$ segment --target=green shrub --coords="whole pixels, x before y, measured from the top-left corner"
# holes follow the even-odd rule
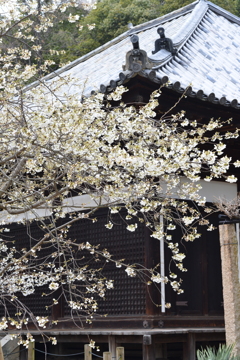
[[[220,344],[218,349],[217,349],[214,347],[208,347],[205,349],[197,350],[197,360],[240,360],[240,357],[233,354],[233,346],[229,346]]]

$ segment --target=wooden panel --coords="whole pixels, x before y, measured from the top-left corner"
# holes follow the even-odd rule
[[[126,229],[127,225],[125,219],[127,213],[123,211],[120,216],[117,214],[111,214],[111,219],[109,219],[109,210],[102,210],[93,215],[99,219],[93,223],[88,220],[83,220],[77,223],[73,224],[69,232],[69,237],[76,239],[79,243],[88,241],[91,244],[96,245],[100,244],[100,249],[106,248],[113,256],[116,259],[125,259],[125,263],[130,264],[136,263],[144,265],[145,229],[145,225],[138,222],[138,226],[135,232],[131,232]],[[129,277],[126,273],[124,268],[116,268],[115,264],[110,262],[106,263],[102,261],[97,262],[97,265],[94,261],[89,263],[89,266],[104,267],[103,271],[103,275],[107,278],[114,280],[114,289],[107,291],[105,300],[98,298],[99,306],[98,313],[103,314],[115,315],[128,314],[144,314],[146,306],[145,284],[137,277]],[[113,228],[110,230],[105,227],[109,220],[114,224]],[[86,255],[85,264],[90,258],[87,252]],[[69,309],[65,307],[66,314],[69,314]],[[137,221],[134,218],[134,223]]]
[[[184,266],[188,271],[184,273],[178,271],[173,263],[171,266],[172,270],[177,273],[180,278],[183,279],[182,287],[185,293],[178,295],[168,288],[167,291],[167,301],[171,302],[172,307],[167,314],[176,314],[180,315],[189,314],[201,315],[214,314],[223,314],[222,301],[222,288],[221,265],[220,254],[219,235],[217,227],[218,223],[218,215],[214,214],[209,217],[209,221],[217,228],[213,231],[207,231],[207,227],[200,226],[198,230],[202,235],[200,239],[197,239],[193,242],[188,242],[181,240],[182,234],[180,227],[174,232],[172,232],[173,242],[179,242],[180,251],[185,253],[186,257],[183,261]],[[170,251],[166,248],[166,266],[169,266],[170,256]]]

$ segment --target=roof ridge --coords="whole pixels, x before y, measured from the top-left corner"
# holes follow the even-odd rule
[[[210,10],[211,10],[223,16],[229,20],[240,25],[240,17],[237,16],[226,10],[219,6],[215,4],[210,1],[207,1]]]
[[[186,42],[191,36],[204,17],[209,7],[207,1],[203,0],[198,0],[191,14],[180,28],[175,36],[171,38],[174,48],[177,48],[178,52]],[[167,51],[164,57],[162,51],[160,54],[156,54],[154,57],[150,56],[149,57],[152,62],[156,64],[153,68],[155,70],[160,68],[170,61],[171,61],[174,55],[173,55],[168,52]]]
[[[199,0],[188,19],[185,22],[180,28],[178,32],[172,39],[174,46],[177,46],[178,48],[184,44],[199,24],[205,15],[209,7],[207,2],[204,0]]]

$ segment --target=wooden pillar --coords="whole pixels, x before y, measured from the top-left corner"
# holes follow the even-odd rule
[[[240,356],[240,285],[238,275],[238,247],[236,233],[234,224],[225,224],[219,226],[220,238],[221,253],[222,269],[223,289],[224,311],[225,323],[226,337],[226,341],[228,345],[233,344],[235,345],[235,351],[238,356]]]
[[[35,341],[31,342],[29,342],[28,349],[28,360],[35,360]]]
[[[103,360],[112,360],[112,356],[111,352],[103,352]]]
[[[0,340],[0,360],[4,360],[3,352],[1,342]]]
[[[186,360],[196,360],[196,345],[195,334],[191,333],[189,333],[187,337],[187,341],[188,342],[184,343],[183,354],[183,359]]]
[[[84,360],[92,360],[92,348],[88,345],[90,344],[85,344],[84,347]]]
[[[155,360],[154,351],[153,346],[151,345],[144,345],[143,343],[143,360]]]
[[[142,347],[143,353],[143,360],[155,360],[154,347],[152,343],[152,339],[151,335],[144,335],[143,338],[143,343]]]
[[[111,352],[113,358],[115,359],[116,357],[116,337],[114,336],[110,336],[109,334],[108,338],[109,350],[109,352]]]
[[[125,360],[124,347],[117,347],[116,350],[116,360]]]

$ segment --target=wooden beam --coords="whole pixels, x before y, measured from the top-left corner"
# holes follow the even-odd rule
[[[206,333],[196,334],[196,341],[220,341],[225,342],[226,340],[225,336],[225,332],[221,332],[223,333]]]

